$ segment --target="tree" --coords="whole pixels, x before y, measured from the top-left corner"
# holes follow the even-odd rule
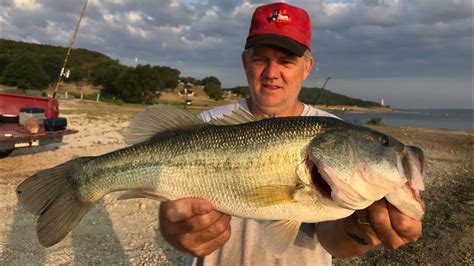
[[[216,100],[216,101],[224,99],[223,98],[223,91],[220,86],[216,83],[208,83],[205,88],[206,93],[207,93],[210,98]]]
[[[242,96],[243,97],[248,97],[250,95],[250,91],[248,86],[236,86],[238,87],[230,88],[231,92]]]
[[[69,78],[66,78],[67,81],[72,82],[79,82],[84,80],[87,79],[87,70],[83,68],[79,67],[74,68],[70,69],[70,74]]]
[[[221,88],[221,83],[216,77],[210,76],[208,77],[207,77],[202,80],[202,84],[204,85],[204,90],[209,97],[217,101],[223,99],[223,92]]]
[[[106,62],[108,63],[103,63],[95,66],[92,70],[91,75],[92,80],[92,84],[96,86],[102,86],[103,88],[102,94],[109,95],[117,98],[120,94],[120,89],[117,87],[115,82],[128,68],[122,65],[117,62]]]
[[[35,58],[24,55],[16,58],[4,68],[2,75],[2,80],[5,85],[14,86],[24,90],[27,89],[46,89],[50,81],[50,80],[47,74],[39,64]]]
[[[198,85],[198,82],[200,85],[200,81],[193,77],[179,77],[179,80],[185,84],[190,83],[195,84],[193,85]]]
[[[179,80],[180,71],[179,70],[164,66],[156,66],[153,68],[157,68],[159,71],[161,79],[164,85],[160,87],[160,90],[164,90],[166,88],[176,88],[178,84]]]
[[[220,87],[221,87],[221,83],[217,78],[213,76],[208,76],[210,77],[206,77],[201,81],[202,83],[202,85],[206,86],[207,84],[214,83],[218,85]]]
[[[113,86],[118,89],[121,99],[127,102],[142,103],[151,103],[155,97],[156,93],[160,88],[160,83],[162,84],[159,73],[157,73],[157,69],[153,68],[149,65],[138,65],[134,68],[130,68],[120,74],[116,81],[113,82]]]
[[[0,76],[1,74],[5,68],[11,61],[9,57],[5,56],[0,56]]]
[[[140,91],[138,91],[138,80],[134,74],[134,68],[129,68],[120,73],[116,80],[112,82],[113,86],[117,90],[117,94],[120,98],[126,102],[132,102],[139,103],[141,99],[140,96],[143,93]]]
[[[50,81],[55,81],[57,80],[62,66],[65,59],[58,55],[53,55],[47,54],[40,57],[39,62],[41,66],[45,71],[48,75],[50,79]]]

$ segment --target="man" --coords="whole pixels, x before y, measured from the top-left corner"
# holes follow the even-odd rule
[[[366,209],[358,211],[349,217],[340,220],[311,224],[303,224],[296,239],[281,257],[276,258],[263,244],[263,227],[261,222],[229,216],[214,210],[209,202],[203,199],[183,199],[160,204],[160,229],[165,239],[177,248],[194,256],[187,258],[187,264],[242,265],[254,265],[281,264],[286,265],[331,264],[331,256],[344,257],[363,254],[375,246],[382,244],[391,248],[397,248],[402,245],[416,240],[421,234],[421,223],[404,215],[384,200],[377,201]],[[242,59],[251,94],[250,98],[201,113],[199,117],[206,121],[220,118],[236,109],[244,110],[256,116],[330,116],[332,115],[299,102],[297,98],[303,82],[308,76],[315,62],[310,53],[311,41],[311,25],[308,14],[302,9],[283,3],[275,3],[262,6],[256,9],[253,15]]]

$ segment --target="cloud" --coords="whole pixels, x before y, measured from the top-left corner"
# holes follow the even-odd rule
[[[41,4],[34,0],[14,0],[13,3],[15,8],[16,8],[20,10],[35,11],[41,9]]]
[[[455,1],[359,1],[351,3],[331,3],[322,5],[323,12],[317,11],[320,15],[315,17],[315,32],[313,47],[320,60],[321,66],[328,73],[337,73],[342,77],[350,78],[357,77],[392,77],[420,75],[425,76],[436,76],[440,75],[455,76],[466,76],[472,68],[472,63],[465,60],[467,54],[472,54],[472,5],[467,1]]]
[[[313,22],[313,38],[312,51],[317,61],[317,67],[307,83],[314,86],[318,80],[329,76],[341,80],[383,79],[408,81],[416,79],[427,80],[431,77],[467,78],[472,76],[473,8],[471,0],[299,0],[285,1],[303,7],[308,11]],[[214,75],[221,79],[225,86],[245,85],[245,78],[241,69],[240,54],[243,48],[253,10],[264,1],[238,0],[221,1],[217,0],[200,1],[196,0],[91,0],[74,46],[102,52],[127,64],[134,64],[137,56],[140,64],[165,65],[178,68],[186,75],[194,75],[199,78]],[[23,0],[2,1],[0,16],[3,38],[66,46],[77,22],[83,2],[75,0]]]
[[[130,11],[125,14],[128,21],[130,23],[134,24],[139,22],[142,21],[142,17],[140,13],[141,12],[134,11]]]

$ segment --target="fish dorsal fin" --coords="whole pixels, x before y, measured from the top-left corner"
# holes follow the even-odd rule
[[[143,111],[137,114],[131,121],[124,136],[126,144],[134,144],[146,141],[158,133],[171,130],[182,128],[190,127],[203,124],[203,122],[190,112],[170,105],[159,104],[155,105],[149,106]]]
[[[273,221],[267,224],[264,228],[264,233],[267,244],[272,251],[275,257],[280,257],[285,251],[295,240],[298,234],[301,222],[292,220],[282,220],[278,221]]]
[[[257,117],[252,115],[252,114],[245,110],[241,109],[236,109],[238,110],[234,110],[229,114],[224,114],[222,118],[215,119],[211,119],[208,123],[214,125],[230,125],[241,124],[259,120],[264,119],[263,117]]]

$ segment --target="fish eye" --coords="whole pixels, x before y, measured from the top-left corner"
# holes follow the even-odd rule
[[[382,146],[387,147],[391,146],[389,145],[391,144],[389,139],[388,136],[383,135],[379,137],[379,140],[382,145]]]

